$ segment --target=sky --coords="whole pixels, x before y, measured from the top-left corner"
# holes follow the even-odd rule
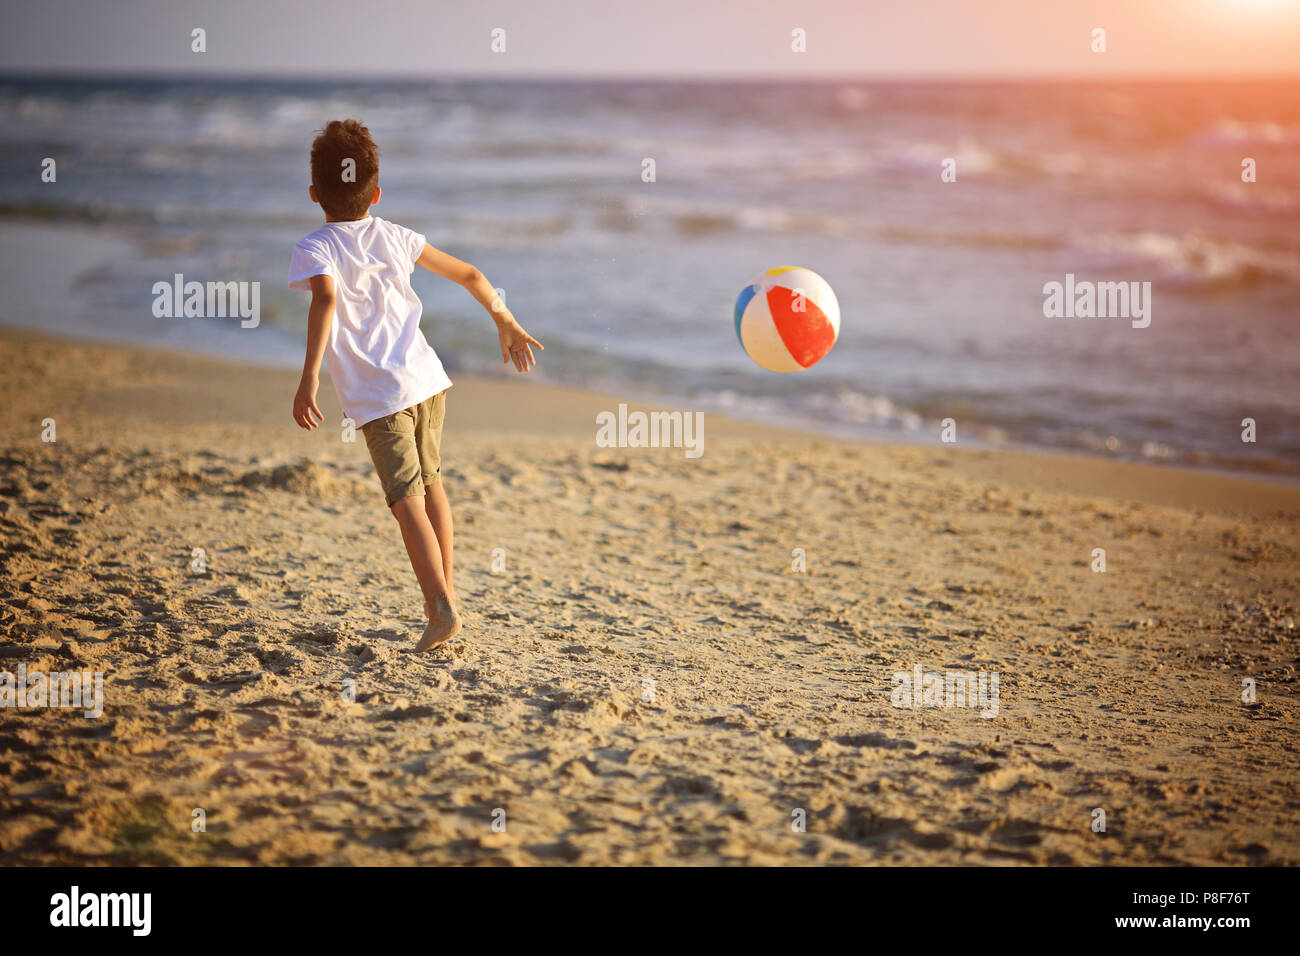
[[[1300,74],[1300,0],[638,0],[286,0],[4,0],[0,10],[0,71],[7,73],[174,73],[194,75],[573,77],[760,78],[869,77],[1196,76]],[[191,30],[206,30],[206,53],[191,52]],[[1093,29],[1105,29],[1106,52],[1091,51]],[[792,30],[806,31],[806,53],[792,51]],[[492,30],[505,30],[505,52],[492,52]]]

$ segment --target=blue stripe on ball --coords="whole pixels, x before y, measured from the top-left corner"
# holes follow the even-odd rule
[[[735,326],[737,336],[743,347],[744,343],[741,333],[741,325],[743,316],[746,308],[751,300],[758,291],[756,285],[751,283],[745,286],[738,297],[735,308]]]

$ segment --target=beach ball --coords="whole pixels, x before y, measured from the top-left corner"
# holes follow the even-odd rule
[[[735,306],[735,327],[741,345],[752,360],[764,368],[776,372],[796,372],[816,364],[831,350],[838,337],[840,318],[837,300],[829,284],[812,270],[791,266],[782,266],[765,270],[741,291]]]

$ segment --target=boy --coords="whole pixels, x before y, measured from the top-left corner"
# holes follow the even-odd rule
[[[304,430],[314,430],[325,419],[316,402],[321,360],[328,353],[330,372],[344,415],[360,424],[389,507],[400,526],[403,541],[424,597],[429,622],[415,650],[422,652],[443,644],[461,629],[453,583],[453,533],[450,507],[440,480],[440,444],[449,378],[419,327],[423,307],[408,279],[417,264],[466,288],[491,314],[497,326],[503,361],[513,361],[518,372],[526,372],[537,364],[530,346],[543,347],[516,322],[487,279],[473,266],[433,248],[419,233],[370,215],[369,207],[379,202],[378,151],[367,129],[355,120],[331,121],[312,144],[310,197],[325,213],[325,224],[296,244],[290,266],[289,287],[311,291],[306,357],[292,417]]]

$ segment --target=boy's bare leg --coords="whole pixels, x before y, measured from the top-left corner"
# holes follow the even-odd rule
[[[453,608],[458,608],[453,579],[454,574],[453,561],[453,542],[454,538],[452,514],[441,480],[426,484],[425,501],[425,510],[440,547],[443,574],[448,598]]]
[[[411,496],[397,500],[390,508],[399,525],[408,555],[424,596],[430,619],[416,650],[425,651],[444,643],[459,631],[461,622],[449,599],[442,564],[442,555],[439,543],[425,509],[422,497]]]

